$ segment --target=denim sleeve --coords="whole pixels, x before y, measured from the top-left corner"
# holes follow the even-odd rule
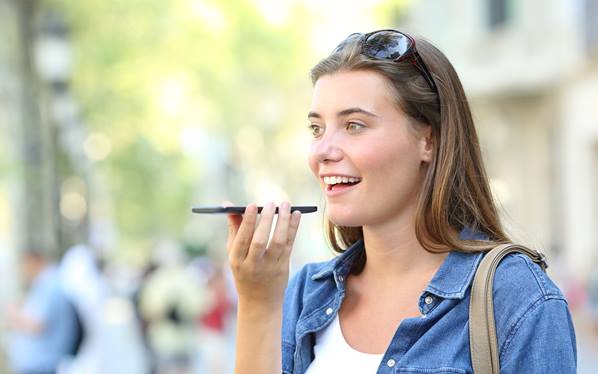
[[[576,365],[577,355],[575,334],[571,317],[566,301],[560,295],[545,295],[529,307],[525,314],[518,320],[512,328],[502,348],[500,359],[501,373],[511,374],[520,373],[576,373]]]

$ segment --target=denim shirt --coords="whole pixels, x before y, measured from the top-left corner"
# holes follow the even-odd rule
[[[504,258],[496,271],[493,291],[495,316],[500,359],[501,373],[575,373],[577,356],[575,334],[567,302],[559,289],[539,267],[524,255],[512,254]],[[484,252],[468,253],[451,251],[419,299],[418,306],[422,316],[402,320],[379,364],[377,373],[473,373],[470,352],[468,322],[471,283]],[[304,373],[314,358],[313,350],[316,333],[332,322],[345,296],[345,282],[357,253],[365,248],[361,239],[340,255],[326,262],[307,264],[292,277],[286,290],[283,309],[282,344],[282,373]],[[463,229],[461,239],[486,239]]]

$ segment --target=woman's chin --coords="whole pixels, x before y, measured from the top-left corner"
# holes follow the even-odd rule
[[[342,214],[330,212],[328,214],[328,218],[331,222],[337,226],[348,227],[358,227],[363,225],[363,220],[358,215],[354,214]]]

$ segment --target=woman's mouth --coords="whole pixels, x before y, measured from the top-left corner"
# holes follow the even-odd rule
[[[361,182],[361,178],[354,177],[338,176],[327,176],[323,178],[326,186],[326,192],[327,196],[332,196],[348,191]]]

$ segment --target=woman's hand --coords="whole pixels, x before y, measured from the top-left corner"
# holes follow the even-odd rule
[[[229,231],[227,246],[229,260],[235,281],[238,295],[236,361],[235,374],[277,374],[282,372],[281,361],[281,342],[282,306],[289,273],[289,258],[300,220],[301,214],[297,211],[290,215],[290,204],[284,201],[279,208],[278,220],[271,239],[269,240],[272,227],[275,207],[273,203],[269,203],[262,211],[258,224],[257,206],[253,203],[247,207],[243,216],[235,215],[228,215]]]
[[[300,221],[301,213],[297,211],[290,213],[290,206],[289,202],[283,202],[279,208],[278,218],[272,238],[268,241],[272,227],[275,208],[273,203],[267,204],[262,211],[258,222],[257,206],[253,204],[248,205],[243,215],[228,215],[229,234],[227,244],[229,260],[235,281],[240,304],[270,308],[280,308],[282,303],[289,276],[289,261],[290,255]]]

